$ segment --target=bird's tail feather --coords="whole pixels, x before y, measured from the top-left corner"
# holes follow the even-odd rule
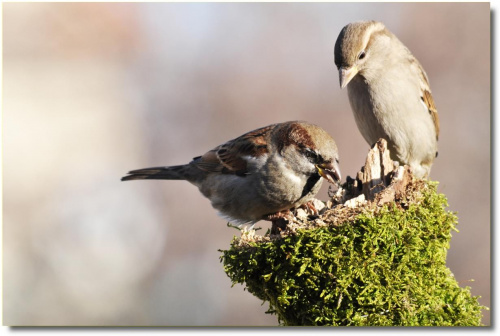
[[[156,167],[146,168],[135,170],[128,172],[129,175],[122,177],[120,181],[139,180],[147,179],[162,180],[186,180],[186,173],[189,169],[189,165],[180,165],[178,166]]]

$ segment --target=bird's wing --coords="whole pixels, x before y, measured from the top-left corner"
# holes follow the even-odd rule
[[[440,126],[439,125],[439,118],[437,110],[431,92],[428,78],[423,68],[416,58],[410,53],[410,61],[413,71],[418,75],[420,79],[421,99],[427,108],[432,119],[435,127],[436,135],[436,139],[440,138],[439,137]]]
[[[439,130],[440,132],[439,123],[439,119],[436,107],[432,96],[430,91],[428,90],[423,90],[422,93],[422,99],[424,103],[427,107],[434,123],[434,124],[436,131],[436,139],[440,138],[439,137]]]
[[[209,151],[202,156],[195,159],[193,163],[200,169],[209,172],[216,172],[225,174],[248,175],[248,160],[252,157],[259,157],[269,152],[267,140],[269,133],[276,125],[270,125],[247,133],[235,139],[229,141]]]

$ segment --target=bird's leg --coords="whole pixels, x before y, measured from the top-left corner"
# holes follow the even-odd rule
[[[284,230],[287,226],[289,219],[290,221],[293,217],[293,213],[289,210],[283,210],[285,211],[281,211],[271,214],[265,215],[263,219],[267,220],[272,222],[271,231],[272,234],[279,234],[279,232]]]
[[[313,201],[309,201],[299,206],[299,208],[301,208],[305,210],[308,215],[317,216],[319,216],[319,212],[314,205]]]

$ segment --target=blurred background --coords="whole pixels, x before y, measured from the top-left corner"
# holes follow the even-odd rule
[[[319,3],[313,4],[149,3],[3,3],[3,324],[8,325],[135,325],[238,326],[277,325],[277,318],[264,313],[269,307],[237,285],[232,288],[220,262],[218,249],[226,249],[238,231],[228,227],[194,186],[182,181],[159,181],[119,182],[128,170],[153,166],[183,164],[217,145],[253,129],[276,122],[301,119],[321,125],[335,138],[340,152],[342,177],[353,176],[363,164],[369,147],[357,130],[345,90],[340,89],[333,56],[334,43],[342,27],[349,22],[365,19],[382,20],[418,58],[428,74],[441,121],[439,152],[430,176],[448,198],[450,210],[458,213],[460,234],[454,231],[447,263],[461,286],[470,286],[482,305],[490,306],[490,12],[489,3]],[[327,200],[326,185],[317,198]],[[485,312],[483,323],[490,324],[489,312]]]

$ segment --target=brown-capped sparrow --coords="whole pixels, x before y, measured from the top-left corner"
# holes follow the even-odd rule
[[[427,76],[421,65],[406,47],[381,22],[368,21],[350,23],[341,30],[335,45],[335,63],[339,71],[340,83],[341,88],[347,87],[350,104],[359,130],[367,142],[371,145],[381,137],[387,140],[392,159],[411,167],[416,177],[427,179],[434,159],[437,155],[437,143],[439,132],[439,119],[431,93]]]
[[[130,171],[128,176],[123,177],[121,181],[149,179],[186,180],[198,187],[202,194],[210,200],[213,207],[219,211],[222,216],[236,224],[254,223],[262,219],[275,220],[290,209],[305,205],[317,194],[322,183],[322,177],[331,183],[338,184],[340,176],[337,146],[332,137],[323,129],[310,123],[299,121],[292,121],[270,125],[254,130],[218,146],[184,165],[148,168]]]

